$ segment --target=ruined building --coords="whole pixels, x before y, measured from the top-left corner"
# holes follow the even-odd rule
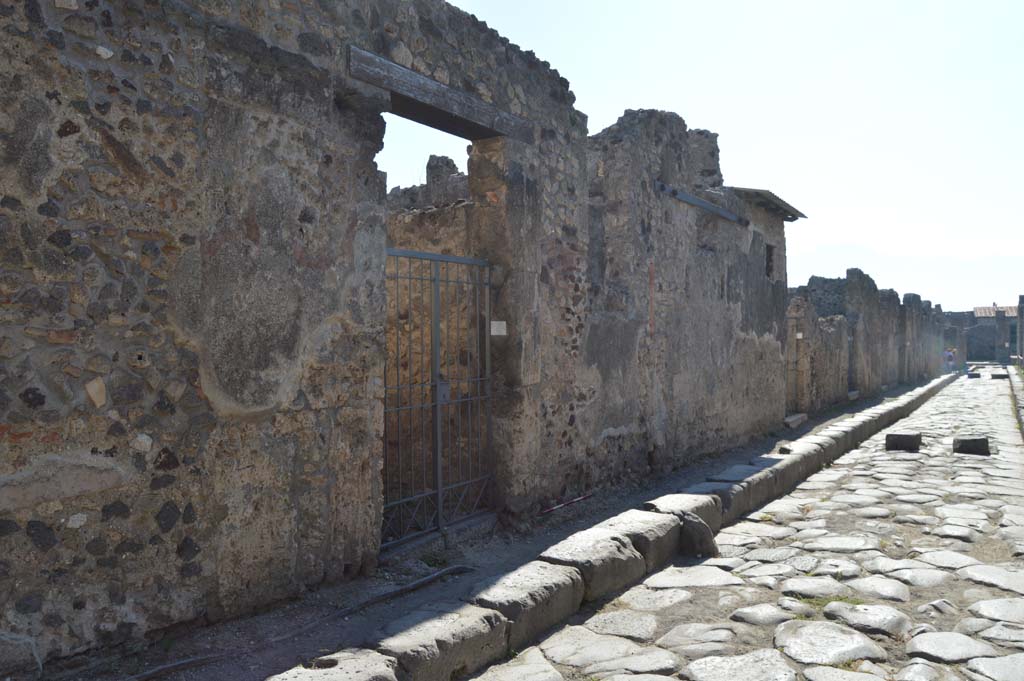
[[[1012,306],[1000,306],[996,305],[975,307],[972,311],[947,313],[947,323],[950,328],[960,329],[965,339],[966,358],[972,361],[986,361],[1006,364],[1010,362],[1012,357],[1024,357],[1024,343],[1020,331],[1024,318],[1024,296],[1021,296],[1020,305]]]
[[[350,0],[282,6],[275,3],[26,0],[0,3],[0,112],[0,630],[0,670],[119,642],[180,623],[234,616],[325,582],[372,572],[382,547],[488,511],[520,516],[617,479],[670,468],[778,427],[789,408],[812,412],[859,390],[863,394],[935,374],[941,333],[933,308],[908,294],[901,303],[854,269],[842,283],[812,280],[798,305],[788,299],[784,224],[802,214],[769,191],[724,186],[715,136],[663,111],[627,111],[616,124],[592,136],[564,77],[469,15],[438,0]],[[467,177],[435,159],[426,187],[388,193],[373,158],[382,147],[385,111],[464,137],[471,146]]]

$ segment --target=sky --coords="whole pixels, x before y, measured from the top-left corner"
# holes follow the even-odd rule
[[[593,134],[613,123],[627,107],[677,111],[691,127],[718,132],[725,184],[769,189],[809,216],[787,226],[788,285],[804,284],[811,274],[838,278],[853,266],[871,275],[880,287],[915,293],[952,311],[993,304],[1014,305],[1024,290],[1024,36],[1024,1],[813,0],[630,0],[456,0],[452,3],[474,14],[514,42],[552,64],[568,80]],[[464,169],[467,142],[388,115],[385,147],[377,159],[391,186],[423,183],[429,153],[449,154]]]

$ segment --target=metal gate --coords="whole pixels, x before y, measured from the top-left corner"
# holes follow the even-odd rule
[[[490,305],[491,273],[489,264],[482,260],[388,248],[386,262],[387,324],[386,329],[384,499],[382,542],[383,547],[436,530],[488,508],[493,472],[491,454]]]

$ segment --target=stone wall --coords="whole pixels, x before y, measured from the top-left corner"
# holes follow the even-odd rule
[[[786,378],[786,413],[814,413],[846,400],[849,392],[848,381],[849,357],[848,326],[847,317],[840,315],[819,317],[813,305],[804,296],[791,296],[787,311]]]
[[[902,303],[894,290],[878,290],[872,278],[857,269],[849,269],[844,279],[811,277],[807,285],[790,290],[786,355],[787,410],[791,412],[814,412],[847,399],[847,394],[856,391],[860,397],[874,396],[899,383],[912,384],[938,375],[943,369],[943,351],[946,346],[946,319],[939,306],[935,308],[915,294],[905,294]]]
[[[565,79],[472,17],[438,0],[349,0],[282,7],[277,2],[28,2],[0,4],[2,102],[0,109],[0,569],[0,670],[127,640],[183,622],[218,620],[375,568],[381,540],[385,362],[410,360],[384,333],[404,315],[400,306],[389,316],[387,245],[483,258],[492,264],[492,319],[507,322],[508,336],[492,338],[495,509],[520,516],[617,479],[672,467],[779,425],[785,408],[786,254],[782,217],[723,186],[716,136],[663,112],[631,111],[591,138]],[[363,48],[533,124],[533,140],[490,137],[472,142],[466,178],[435,157],[425,187],[389,194],[373,159],[382,146],[389,93],[348,76],[350,46]],[[864,386],[887,381],[892,358],[876,365],[870,356],[892,315],[891,303],[867,303],[874,285],[850,276],[843,287],[843,310],[862,330],[845,365]],[[929,309],[918,303],[900,306],[901,378],[928,371]],[[657,190],[660,181],[742,215],[740,223],[723,219]],[[833,344],[838,331],[818,329]]]
[[[0,310],[0,544],[1,668],[118,642],[176,623],[232,616],[319,584],[373,570],[380,542],[385,300],[385,184],[373,161],[382,144],[387,93],[350,79],[346,66],[348,45],[360,46],[535,122],[536,144],[500,139],[477,144],[478,177],[489,231],[476,250],[501,270],[499,311],[515,330],[500,367],[499,457],[538,445],[541,319],[548,309],[536,298],[542,242],[583,219],[585,117],[574,110],[567,82],[538,58],[511,45],[479,21],[437,0],[307,3],[300,12],[267,3],[54,2],[0,3],[3,108],[0,112]]]
[[[560,336],[578,362],[563,374],[552,366],[553,385],[575,386],[573,400],[559,388],[546,401],[548,431],[560,446],[546,450],[542,464],[549,479],[561,481],[549,494],[562,496],[585,489],[604,477],[680,465],[697,453],[721,449],[777,425],[783,416],[784,394],[782,346],[786,284],[783,221],[741,201],[721,185],[716,136],[703,130],[689,130],[678,115],[649,111],[628,111],[616,124],[589,139],[589,223],[585,234],[564,229],[542,268],[541,283],[567,302],[559,312]],[[723,220],[656,190],[656,182],[697,193],[752,219],[749,227]],[[774,245],[778,265],[771,279],[765,272],[766,245]]]

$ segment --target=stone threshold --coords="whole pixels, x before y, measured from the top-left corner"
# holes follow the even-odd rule
[[[372,647],[343,650],[274,676],[267,681],[325,681],[339,677],[352,681],[434,681],[462,678],[510,656],[575,614],[584,602],[602,599],[633,585],[669,562],[675,555],[706,556],[715,554],[714,532],[783,495],[867,439],[904,418],[959,376],[949,373],[899,397],[853,415],[750,461],[749,465],[733,465],[678,493],[662,496],[578,532],[547,548],[538,558],[510,572],[478,584],[466,600],[435,603],[412,612],[386,625]],[[1022,387],[1019,375],[1015,375],[1014,392]]]

